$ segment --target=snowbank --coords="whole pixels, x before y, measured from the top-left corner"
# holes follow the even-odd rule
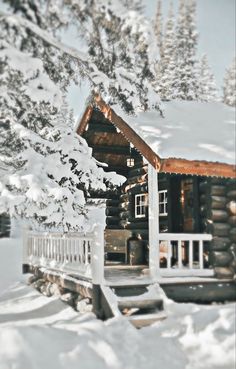
[[[139,112],[136,117],[127,116],[118,106],[114,106],[114,111],[122,117],[144,140],[161,158],[167,158],[172,157],[193,160],[204,160],[231,164],[235,164],[235,109],[231,108],[220,102],[210,102],[206,103],[193,101],[174,101],[163,103],[164,119],[158,111]]]
[[[8,238],[1,239],[0,237],[0,297],[4,290],[6,290],[13,284],[17,283],[17,281],[22,281],[25,279],[22,275],[22,240],[15,238],[10,239]]]
[[[234,369],[235,341],[235,304],[204,306],[192,304],[178,304],[166,299],[165,307],[169,317],[166,320],[140,330],[135,329],[125,318],[112,319],[105,322],[100,321],[91,313],[79,314],[56,297],[47,298],[22,282],[9,286],[14,281],[20,280],[20,253],[19,242],[15,240],[0,240],[0,259],[1,281],[7,283],[9,289],[0,295],[0,369],[40,369],[44,368],[57,369],[163,369]]]

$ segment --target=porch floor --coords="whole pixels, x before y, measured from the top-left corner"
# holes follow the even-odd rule
[[[130,266],[130,265],[118,263],[110,263],[106,264],[104,273],[106,285],[124,285],[149,284],[151,283],[151,279],[149,275],[149,269],[147,265]],[[204,283],[220,283],[232,282],[232,280],[224,279],[220,280],[211,276],[210,277],[202,276],[178,276],[169,275],[165,276],[160,276],[157,280],[158,283],[163,284],[171,284],[176,283],[180,284],[197,283],[195,284]],[[164,271],[166,271],[161,269],[161,273]]]

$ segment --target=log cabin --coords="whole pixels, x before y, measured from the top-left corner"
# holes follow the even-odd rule
[[[39,273],[39,257],[56,258],[60,265],[71,265],[69,281],[63,280],[62,284],[87,296],[92,296],[94,309],[98,317],[117,316],[120,304],[125,305],[124,296],[115,311],[111,295],[128,296],[127,306],[144,306],[143,311],[148,311],[148,305],[157,305],[161,311],[162,301],[157,297],[153,300],[130,300],[130,296],[142,295],[149,284],[156,282],[162,287],[168,296],[179,302],[187,302],[210,303],[236,300],[235,276],[236,272],[236,190],[234,111],[220,103],[170,102],[163,116],[158,112],[144,112],[135,117],[124,114],[118,106],[109,106],[99,95],[95,95],[93,100],[86,109],[76,128],[78,134],[84,138],[93,151],[93,155],[104,169],[109,172],[114,171],[125,178],[123,185],[110,188],[105,192],[90,193],[92,198],[103,200],[106,226],[95,232],[95,238],[90,235],[83,238],[83,255],[77,254],[81,247],[81,240],[78,239],[78,248],[69,237],[60,247],[52,237],[32,234],[28,236],[28,244],[24,259],[23,270]],[[72,264],[76,261],[76,268],[82,259],[87,266],[92,263],[92,281],[90,287],[85,272],[79,282],[78,271]],[[49,281],[62,280],[48,270],[40,272]],[[72,273],[78,275],[72,284]],[[48,249],[44,249],[46,237]],[[142,327],[144,318],[140,319]]]
[[[128,241],[130,237],[136,238],[142,246],[141,258],[143,263],[148,263],[153,242],[154,254],[158,262],[152,268],[163,275],[188,275],[215,276],[219,278],[233,278],[235,273],[236,215],[235,211],[236,191],[234,152],[234,130],[233,125],[226,127],[222,122],[221,132],[228,130],[222,138],[222,133],[216,138],[220,141],[225,139],[226,145],[231,145],[231,158],[229,152],[223,152],[223,145],[219,146],[218,153],[213,149],[217,162],[212,161],[212,151],[203,150],[207,145],[211,149],[211,144],[213,132],[212,127],[215,122],[209,122],[210,127],[204,129],[204,125],[195,126],[195,137],[188,143],[183,141],[188,140],[188,133],[185,137],[185,125],[179,135],[181,149],[187,155],[180,158],[173,157],[161,158],[154,148],[146,142],[153,141],[153,135],[161,136],[160,127],[166,123],[159,113],[158,122],[141,123],[142,136],[137,133],[137,129],[132,128],[132,123],[136,118],[130,119],[131,124],[117,115],[115,111],[102,100],[100,96],[96,96],[94,103],[87,108],[77,128],[78,134],[85,138],[92,149],[94,157],[99,161],[107,164],[106,170],[114,171],[126,177],[126,181],[120,188],[105,194],[106,200],[106,222],[105,237],[107,241],[106,250],[108,258],[119,260],[127,261]],[[177,141],[179,137],[173,136],[167,151],[173,154],[179,149]],[[210,140],[208,144],[197,141],[199,136],[203,139]],[[168,133],[164,132],[162,140],[168,141]],[[206,111],[207,104],[197,104],[197,108],[202,105]],[[206,131],[210,132],[210,137],[206,137]],[[195,146],[190,146],[195,139]],[[198,147],[203,146],[202,153]],[[190,153],[191,160],[188,159]]]

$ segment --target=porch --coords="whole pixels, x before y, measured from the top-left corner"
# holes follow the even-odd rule
[[[197,235],[163,234],[159,235],[159,253],[162,248],[162,242],[166,241],[166,249],[167,263],[164,268],[156,262],[157,267],[155,276],[150,273],[150,265],[131,265],[119,263],[105,263],[104,232],[103,227],[99,226],[92,232],[85,235],[81,233],[64,234],[56,233],[42,233],[28,232],[25,237],[23,267],[24,272],[37,273],[49,280],[62,285],[66,288],[76,291],[87,297],[93,298],[93,290],[99,287],[122,290],[126,296],[131,296],[140,290],[142,295],[150,285],[160,285],[166,293],[168,297],[180,302],[185,301],[191,302],[208,303],[215,301],[219,302],[236,300],[235,283],[231,280],[226,279],[220,280],[214,277],[213,269],[204,267],[204,246],[211,239],[211,235]],[[183,253],[182,244],[188,242],[188,263],[184,265],[182,261]],[[173,252],[177,253],[180,262],[171,267],[171,259]],[[194,256],[198,255],[198,261]]]

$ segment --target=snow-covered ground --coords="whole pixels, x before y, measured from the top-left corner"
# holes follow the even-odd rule
[[[165,305],[168,316],[166,320],[140,330],[135,329],[123,318],[109,320],[105,322],[100,321],[91,313],[78,313],[55,296],[49,298],[42,295],[31,287],[26,284],[26,278],[20,274],[21,262],[21,241],[15,240],[0,239],[0,369],[59,369],[63,368],[68,369],[163,369],[205,369],[214,368],[235,369],[235,304],[203,306],[191,304],[177,304],[167,299]]]

